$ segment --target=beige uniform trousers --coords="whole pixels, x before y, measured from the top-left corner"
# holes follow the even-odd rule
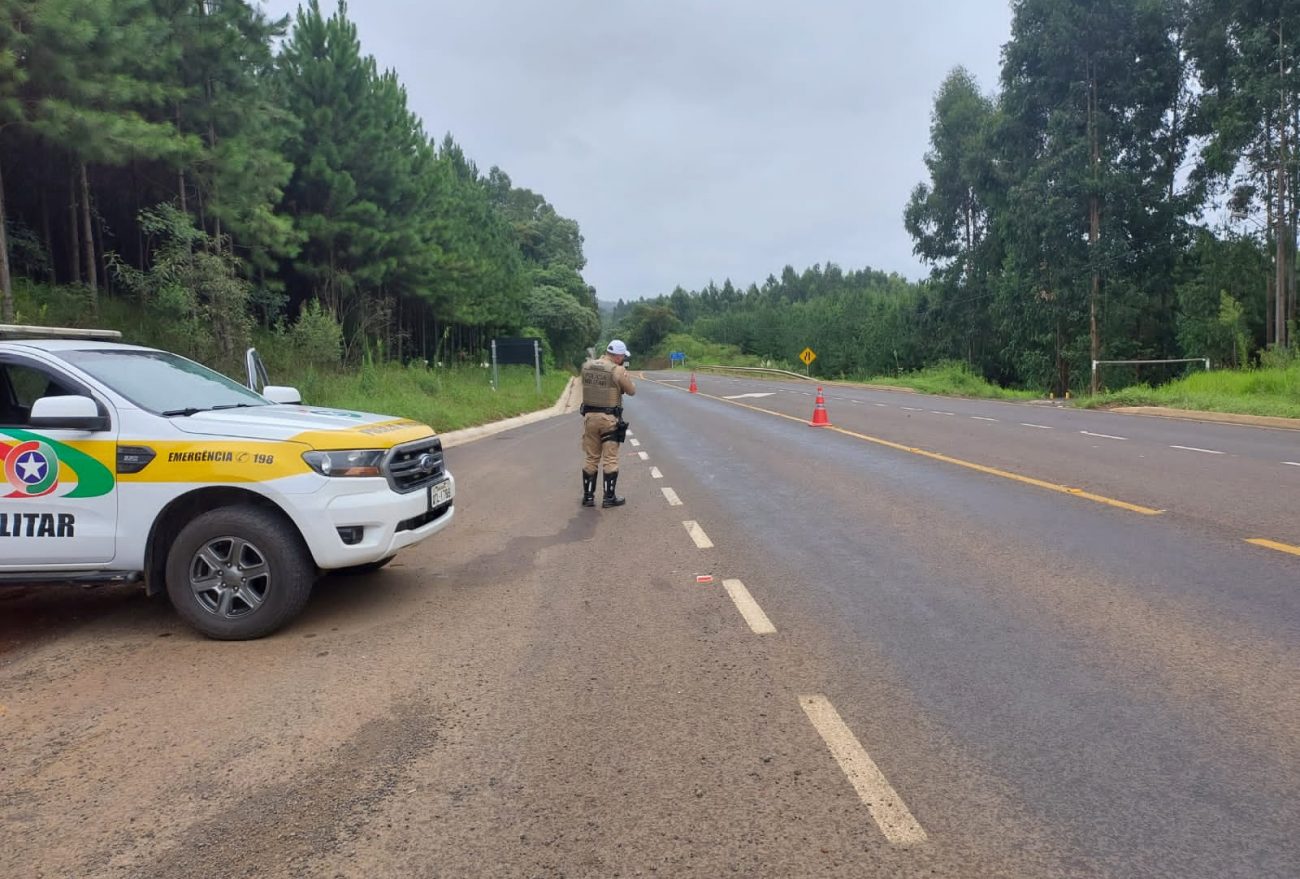
[[[600,435],[614,429],[618,422],[617,418],[611,414],[594,412],[584,416],[584,427],[582,444],[585,455],[584,472],[590,474],[599,472],[602,467],[605,474],[613,474],[618,472],[619,444],[612,442],[602,443]]]

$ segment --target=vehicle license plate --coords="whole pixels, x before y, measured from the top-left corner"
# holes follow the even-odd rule
[[[450,480],[443,480],[428,487],[428,508],[430,511],[452,500],[452,490]]]

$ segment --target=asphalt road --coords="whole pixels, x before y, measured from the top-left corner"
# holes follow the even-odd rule
[[[566,415],[450,451],[461,507],[454,527],[373,577],[324,581],[302,620],[263,642],[224,645],[193,636],[162,606],[126,590],[35,589],[0,592],[0,876],[473,876],[1288,877],[1300,876],[1300,564],[1299,542],[1300,433],[828,387],[829,429],[811,429],[812,387],[700,376],[700,395],[686,394],[682,373],[649,376],[627,408],[636,444],[623,447],[623,509],[580,509],[578,417]]]

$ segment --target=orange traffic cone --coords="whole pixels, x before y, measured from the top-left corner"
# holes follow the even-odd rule
[[[831,425],[825,405],[822,388],[818,387],[814,410],[810,426],[819,427],[830,427]]]
[[[689,392],[693,394],[698,393],[698,389],[696,381],[695,373],[692,371],[689,388]]]

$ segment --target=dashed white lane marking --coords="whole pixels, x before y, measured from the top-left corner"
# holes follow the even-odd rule
[[[997,422],[998,419],[988,417],[980,416],[970,416],[974,420],[979,420],[989,422]]]
[[[887,408],[887,404],[879,403],[880,402],[876,402],[871,405],[877,406],[875,407]]]
[[[724,579],[723,585],[739,611],[755,634],[771,634],[776,632],[776,628],[747,590],[742,581],[735,579]]]
[[[670,506],[681,506],[682,502],[673,489],[669,487],[662,487],[661,490]]]
[[[1084,430],[1080,430],[1080,434],[1093,437],[1124,441],[1128,440],[1125,437],[1096,433]]]
[[[639,447],[641,444],[638,439],[631,439],[630,442],[633,447]]]
[[[925,411],[920,408],[914,407],[900,407],[905,411],[909,411],[916,412]]]
[[[1286,462],[1281,462],[1287,465],[1300,467],[1300,462],[1284,461]]]
[[[648,454],[644,451],[640,451],[637,453],[641,460],[648,460]]]
[[[1226,454],[1222,451],[1176,445],[1170,445],[1171,448],[1209,454],[1219,455]]]
[[[703,549],[713,548],[714,545],[696,521],[689,520],[682,523],[698,548]]]
[[[1020,426],[1024,426],[1029,428],[1042,429],[1053,429],[1052,427],[1048,426],[1030,423],[1020,423]]]
[[[650,471],[652,478],[659,479],[663,478],[663,475],[657,467],[652,467]]]
[[[820,735],[882,832],[891,843],[898,845],[918,844],[927,841],[927,834],[912,815],[904,802],[841,718],[836,710],[826,697],[819,695],[800,696],[801,706]]]
[[[955,413],[951,412],[942,411],[936,410],[930,410],[932,414],[936,414],[948,416],[955,416]]]

